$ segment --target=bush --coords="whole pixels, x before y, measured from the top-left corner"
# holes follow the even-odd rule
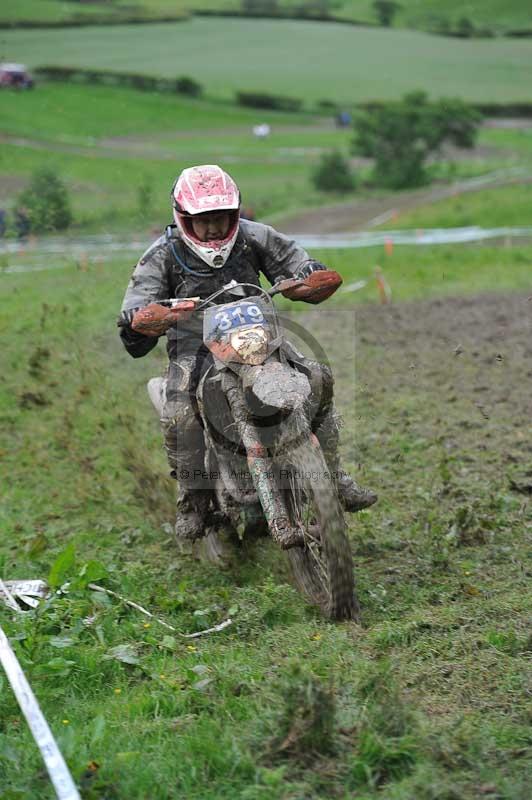
[[[188,76],[183,76],[175,80],[175,91],[178,93],[187,95],[191,97],[199,97],[202,93],[202,85]]]
[[[355,188],[355,180],[348,161],[339,151],[335,150],[321,156],[320,162],[314,172],[312,178],[315,187],[319,190],[327,192],[339,192],[343,193],[351,191]]]
[[[452,26],[451,22],[447,17],[438,15],[431,15],[427,19],[427,29],[439,35],[449,35],[452,30]]]
[[[373,5],[374,9],[380,25],[388,28],[392,23],[395,16],[400,7],[398,3],[393,0],[374,0]]]
[[[63,182],[53,170],[45,167],[34,172],[29,185],[18,197],[18,206],[26,210],[32,232],[47,232],[65,230],[72,224],[72,216],[69,199],[66,188]]]
[[[326,99],[318,101],[316,105],[319,110],[328,111],[336,111],[338,104],[334,101]]]
[[[397,189],[419,186],[427,182],[428,178],[425,168],[425,164],[429,156],[438,154],[444,144],[449,141],[459,147],[470,148],[474,145],[481,115],[471,106],[458,99],[443,99],[437,102],[429,102],[425,92],[416,92],[405,96],[402,100],[385,103],[358,114],[354,124],[356,133],[352,148],[355,153],[374,159],[373,179],[376,185]]]
[[[302,100],[295,98],[279,96],[266,93],[252,92],[237,92],[237,101],[239,105],[262,109],[270,109],[288,111],[298,111],[302,106]]]
[[[459,19],[457,25],[457,33],[464,38],[468,38],[473,36],[475,32],[475,28],[473,22],[469,18],[464,16]]]
[[[98,70],[50,65],[38,68],[34,71],[41,79],[55,81],[85,83],[96,85],[101,84],[128,87],[145,91],[169,92],[182,94],[192,97],[199,97],[203,91],[202,85],[189,76],[182,76],[175,79],[160,78],[136,73],[125,73],[106,70]]]

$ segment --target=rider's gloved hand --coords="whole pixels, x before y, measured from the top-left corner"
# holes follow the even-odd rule
[[[131,328],[137,332],[147,336],[162,336],[174,323],[188,320],[194,310],[196,303],[192,300],[183,300],[173,307],[169,308],[156,303],[151,303],[147,306],[135,312],[131,322]]]
[[[299,300],[314,304],[318,304],[332,295],[339,287],[342,283],[342,278],[336,271],[324,269],[319,269],[309,274],[302,282],[300,280],[294,281],[294,286],[289,286],[281,292],[284,296],[292,300]]]

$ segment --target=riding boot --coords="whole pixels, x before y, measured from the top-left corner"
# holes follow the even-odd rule
[[[373,505],[378,499],[378,495],[373,491],[359,485],[340,465],[340,460],[338,452],[339,433],[340,421],[332,403],[320,423],[315,432],[323,451],[328,468],[335,482],[339,498],[345,511],[352,512],[360,511]]]
[[[347,473],[343,469],[339,468],[337,472],[336,482],[338,494],[342,505],[344,509],[349,512],[356,512],[371,506],[378,501],[378,496],[373,490],[362,487]]]
[[[188,540],[193,541],[205,535],[208,512],[212,493],[208,491],[194,490],[185,490],[177,502],[176,511],[176,516],[175,531],[178,541]]]

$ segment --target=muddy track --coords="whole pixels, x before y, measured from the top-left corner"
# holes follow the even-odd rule
[[[532,182],[532,176],[523,175],[522,177],[500,177],[484,183],[478,179],[466,180],[452,184],[434,185],[420,189],[393,193],[371,198],[362,198],[345,203],[321,207],[287,215],[275,220],[275,227],[282,232],[294,234],[327,234],[356,232],[374,227],[385,222],[393,227],[393,222],[401,213],[461,194],[509,185]]]
[[[345,417],[344,450],[352,462],[361,459],[370,472],[375,469],[384,489],[392,494],[398,491],[397,483],[408,485],[409,476],[390,468],[390,460],[398,456],[394,443],[399,436],[407,449],[414,442],[422,440],[428,453],[439,449],[457,461],[457,470],[472,471],[479,480],[484,477],[501,491],[507,491],[511,471],[532,475],[532,445],[530,438],[532,411],[532,295],[509,293],[444,298],[386,306],[368,305],[324,314],[317,309],[306,316],[307,326],[320,330],[320,343],[330,358],[335,373],[338,403]]]

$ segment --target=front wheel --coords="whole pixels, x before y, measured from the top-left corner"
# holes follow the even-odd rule
[[[280,471],[282,489],[291,523],[301,531],[304,541],[303,547],[295,547],[286,551],[297,587],[310,603],[319,606],[326,617],[336,620],[355,619],[358,615],[359,607],[354,591],[353,563],[350,544],[346,534],[345,522],[336,491],[322,452],[316,439],[313,435],[311,440],[307,440],[290,452],[286,464]]]

